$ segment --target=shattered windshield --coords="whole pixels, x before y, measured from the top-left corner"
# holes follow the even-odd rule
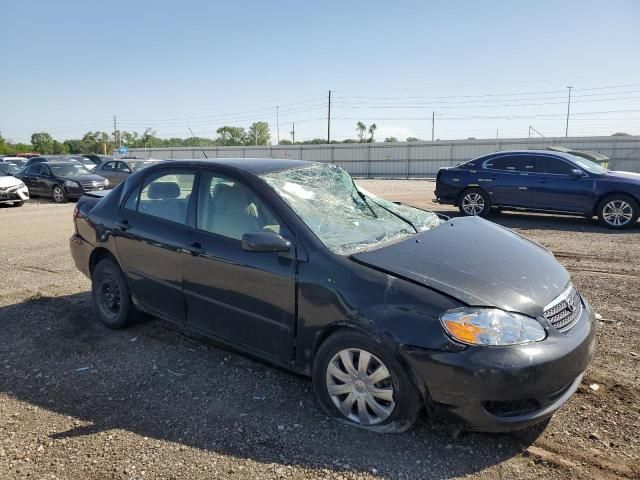
[[[343,169],[331,164],[322,164],[303,168],[265,174],[261,176],[293,209],[324,244],[335,253],[345,255],[377,246],[392,241],[398,240],[439,225],[441,221],[435,214],[404,205],[398,205],[375,196],[362,189],[357,189],[350,175]]]

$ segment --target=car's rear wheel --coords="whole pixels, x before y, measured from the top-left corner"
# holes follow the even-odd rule
[[[616,194],[605,198],[599,204],[597,213],[600,223],[608,228],[617,229],[624,229],[633,225],[637,222],[640,211],[638,204],[634,199],[626,195],[620,194]]]
[[[472,188],[464,191],[460,196],[458,204],[461,214],[468,216],[478,216],[485,217],[489,215],[491,211],[491,201],[488,194],[483,190],[476,188]]]
[[[383,433],[401,432],[409,428],[417,418],[423,406],[420,394],[415,387],[409,374],[396,357],[379,343],[360,333],[348,331],[339,331],[326,339],[315,354],[312,376],[314,391],[319,404],[327,414],[345,423]]]
[[[17,202],[13,202],[12,205],[14,207],[19,207],[23,206],[25,202],[23,201],[19,201]]]
[[[59,203],[64,203],[68,200],[67,199],[66,195],[62,187],[58,185],[55,185],[52,190],[52,195],[54,202]]]
[[[92,298],[95,310],[102,322],[110,328],[116,329],[123,328],[133,323],[139,319],[140,313],[134,306],[126,280],[120,268],[112,258],[106,258],[99,261],[95,267],[92,274]]]

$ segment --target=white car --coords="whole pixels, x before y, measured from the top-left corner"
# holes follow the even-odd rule
[[[23,205],[25,201],[29,199],[29,191],[25,184],[20,180],[14,177],[11,172],[6,169],[0,164],[0,204],[6,203],[18,207]]]

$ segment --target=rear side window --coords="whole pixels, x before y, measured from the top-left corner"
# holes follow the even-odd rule
[[[127,164],[123,162],[118,162],[117,167],[117,171],[121,173],[131,173],[131,171]]]
[[[30,166],[28,170],[28,173],[32,175],[39,175],[41,171],[41,165],[39,164],[33,164],[35,165]]]
[[[569,164],[561,159],[555,157],[541,156],[537,158],[536,167],[536,171],[540,173],[555,174],[560,174],[569,175],[574,167]]]
[[[526,155],[517,155],[515,156],[504,156],[496,157],[485,162],[485,168],[489,169],[510,171],[519,172],[530,172],[535,170],[535,166],[534,159]]]
[[[136,210],[140,213],[182,224],[186,224],[188,206],[193,187],[196,172],[181,172],[161,172],[147,179],[144,184],[141,191],[137,190],[130,196],[125,205],[127,209]]]

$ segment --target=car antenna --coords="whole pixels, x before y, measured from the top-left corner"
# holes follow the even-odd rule
[[[209,159],[208,158],[202,146],[200,146],[202,152],[205,158],[205,159]],[[193,138],[196,138],[191,128],[189,126],[188,128]]]

